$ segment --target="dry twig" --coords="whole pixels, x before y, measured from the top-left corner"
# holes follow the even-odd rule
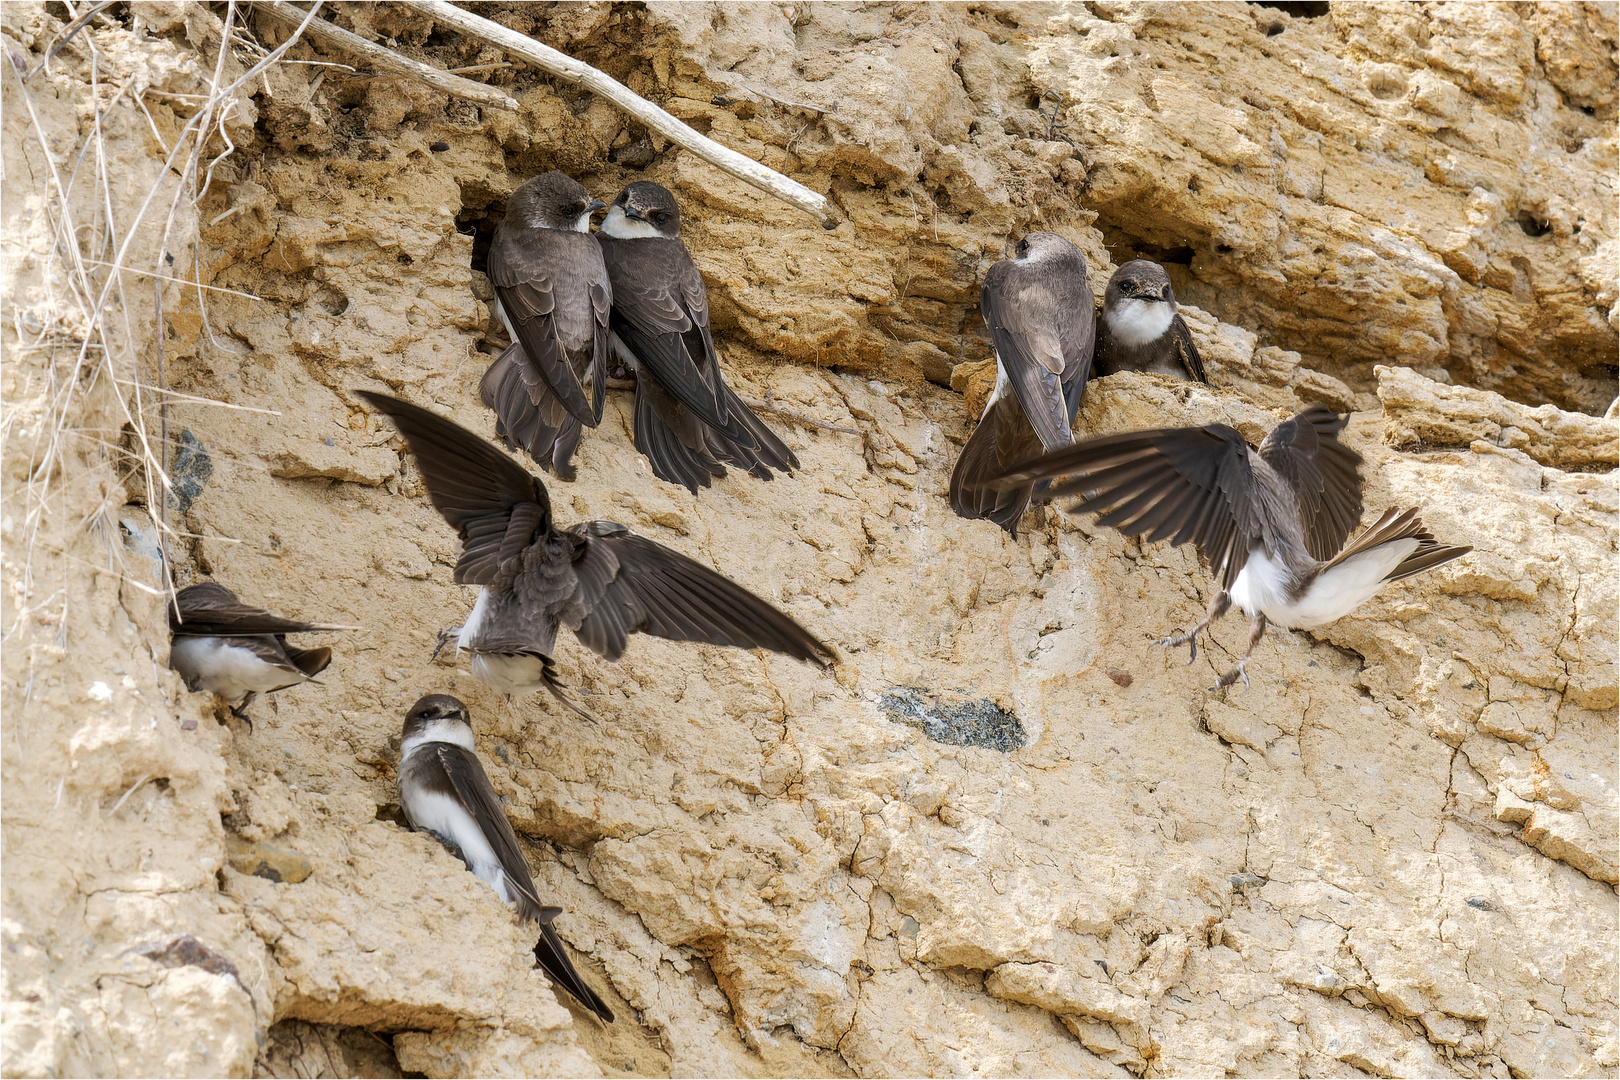
[[[617,105],[641,123],[721,169],[816,217],[828,229],[837,224],[829,215],[827,200],[821,195],[779,173],[704,136],[596,68],[497,23],[455,7],[446,0],[402,0],[407,5],[445,25],[495,45],[549,73],[567,81],[580,84]]]
[[[321,19],[313,19],[307,26],[306,33],[370,62],[375,67],[413,78],[457,96],[506,111],[517,111],[518,101],[496,88],[463,78],[404,57],[395,52]],[[305,19],[309,13],[284,0],[255,0],[257,7],[293,23]]]

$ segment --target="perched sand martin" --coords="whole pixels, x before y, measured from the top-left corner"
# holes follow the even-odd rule
[[[1220,584],[1204,618],[1192,631],[1158,642],[1166,647],[1190,642],[1192,659],[1197,655],[1196,637],[1236,603],[1253,617],[1248,647],[1238,665],[1219,679],[1222,687],[1248,678],[1244,667],[1269,621],[1289,629],[1311,629],[1336,621],[1369,600],[1384,583],[1402,579],[1468,554],[1472,547],[1441,546],[1423,526],[1416,509],[1388,511],[1346,546],[1345,542],[1363,514],[1361,456],[1337,440],[1348,419],[1318,405],[1277,426],[1255,451],[1235,429],[1224,424],[1127,432],[1088,440],[1009,469],[1004,482],[1020,484],[1061,477],[1051,488],[1052,496],[1082,495],[1071,513],[1100,513],[1098,523],[1151,542],[1193,543]]]
[[[486,270],[497,295],[497,308],[513,342],[491,365],[480,383],[480,398],[497,414],[497,433],[510,448],[526,450],[536,462],[566,481],[576,476],[570,460],[585,426],[595,427],[601,420],[605,396],[611,290],[597,239],[588,231],[591,214],[604,205],[564,173],[552,171],[530,179],[514,191],[490,248]]]
[[[265,610],[241,604],[232,591],[215,582],[203,582],[179,590],[170,609],[171,643],[170,667],[181,675],[192,692],[212,691],[234,704],[232,714],[252,725],[246,710],[256,694],[270,692],[313,680],[331,661],[331,648],[304,650],[287,644],[285,634],[347,629],[343,627],[307,623],[278,618]]]
[[[795,455],[724,382],[710,329],[706,293],[702,278],[680,236],[680,213],[672,193],[656,183],[636,182],[623,189],[609,209],[598,234],[613,290],[612,345],[616,356],[637,373],[634,444],[648,459],[658,478],[687,487],[693,494],[727,472],[723,463],[735,465],[762,479],[771,479],[773,469],[787,473],[800,466]]]
[[[569,708],[582,712],[564,692],[551,658],[559,628],[567,625],[582,643],[610,661],[622,656],[630,634],[640,631],[671,640],[768,649],[826,665],[834,654],[793,619],[759,597],[696,561],[607,520],[590,521],[564,529],[555,522],[545,486],[489,443],[456,424],[407,402],[362,390],[360,396],[391,417],[407,441],[434,506],[460,534],[464,547],[453,576],[458,583],[484,586],[466,623],[455,631],[459,648],[472,652],[472,672],[500,693],[527,693],[545,687]]]
[[[1096,370],[1099,377],[1122,371],[1154,372],[1208,384],[1208,378],[1189,329],[1179,313],[1168,275],[1160,264],[1138,259],[1119,266],[1106,288],[1103,313],[1097,337]]]
[[[1030,501],[1035,485],[1009,486],[990,483],[1010,466],[1043,449],[1051,451],[1072,443],[1071,428],[1091,366],[1095,328],[1094,298],[1088,286],[1085,259],[1073,243],[1052,233],[1032,232],[1017,243],[1014,259],[998,261],[986,274],[979,304],[995,350],[998,376],[991,398],[955,465],[949,489],[952,508],[961,517],[990,519],[1013,535]]]
[[[551,922],[563,909],[543,906],[536,897],[532,875],[515,833],[476,753],[474,735],[466,706],[453,696],[439,694],[424,696],[406,714],[397,779],[401,805],[412,826],[435,837],[506,902],[515,903],[522,918],[540,924],[541,937],[535,948],[536,958],[556,986],[563,988],[604,1022],[613,1022],[613,1012],[577,972]]]

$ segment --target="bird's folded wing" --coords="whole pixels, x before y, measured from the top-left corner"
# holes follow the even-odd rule
[[[280,618],[262,609],[240,603],[228,589],[214,582],[202,582],[179,590],[169,612],[172,633],[188,636],[264,635],[306,632],[340,628]]]
[[[579,583],[576,599],[582,612],[576,634],[583,643],[611,661],[621,657],[629,634],[638,631],[672,640],[694,641],[745,648],[763,648],[825,665],[834,661],[833,652],[788,615],[744,588],[680,553],[634,534],[614,522],[588,522],[568,530],[578,544],[574,567]]]
[[[989,404],[963,449],[953,470],[948,493],[953,512],[966,519],[988,519],[1015,536],[1018,522],[1027,508],[1032,494],[1032,483],[1010,486],[990,482],[1011,465],[1024,460],[1042,448],[1016,400],[998,399]]]
[[[1209,381],[1199,352],[1187,324],[1178,314],[1173,318],[1171,330],[1175,347],[1185,370],[1191,379],[1207,385]]]
[[[1083,500],[1070,511],[1099,513],[1098,523],[1151,542],[1193,543],[1225,589],[1231,587],[1262,530],[1254,505],[1254,483],[1248,459],[1248,448],[1235,428],[1214,424],[1199,428],[1174,428],[1129,432],[1084,441],[1013,467],[999,481],[1009,486],[1066,476],[1050,489],[1051,496],[1080,495]]]
[[[1056,302],[1046,290],[1035,288],[1013,290],[1004,283],[987,281],[981,292],[981,310],[989,331],[999,362],[1042,445],[1051,451],[1072,441],[1065,387],[1061,379],[1067,367],[1057,330]]]
[[[1338,441],[1338,435],[1349,419],[1319,405],[1313,405],[1274,429],[1261,444],[1257,452],[1296,494],[1307,550],[1319,562],[1335,558],[1363,513],[1362,480],[1359,471],[1361,455]]]
[[[527,382],[539,375],[581,424],[594,425],[597,421],[558,333],[555,290],[552,279],[558,259],[546,230],[503,231],[490,251],[487,268],[512,334],[521,345],[532,370],[525,373]],[[597,362],[605,362],[604,354],[598,353]]]
[[[433,504],[449,524],[459,530],[464,549],[455,571],[455,581],[466,584],[486,584],[504,559],[525,548],[536,535],[550,528],[550,501],[544,485],[489,442],[447,419],[405,401],[368,391],[359,391],[360,396],[393,419],[410,447]]]
[[[540,919],[543,909],[535,894],[531,872],[511,825],[498,801],[481,764],[474,753],[461,746],[447,743],[432,743],[431,750],[437,757],[461,804],[473,818],[499,860],[509,883],[517,894],[520,914],[526,919]]]

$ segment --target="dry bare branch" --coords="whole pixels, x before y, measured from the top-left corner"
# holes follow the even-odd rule
[[[517,111],[519,102],[497,88],[459,77],[402,56],[387,48],[368,41],[349,31],[318,18],[309,22],[305,33],[354,55],[364,58],[375,67],[413,78],[451,94],[482,104],[508,111]],[[299,22],[309,13],[284,0],[255,0],[257,7],[288,21]]]
[[[814,216],[827,229],[837,224],[829,215],[826,198],[783,175],[704,136],[601,71],[515,31],[461,9],[443,0],[403,0],[405,5],[463,33],[495,45],[553,75],[586,88],[607,99],[652,130],[730,174]]]

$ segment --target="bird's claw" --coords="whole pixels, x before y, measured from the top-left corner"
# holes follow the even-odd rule
[[[1246,672],[1246,664],[1243,660],[1236,667],[1222,676],[1218,682],[1218,688],[1226,688],[1232,686],[1241,678],[1246,690],[1251,688],[1250,679]]]
[[[436,637],[436,646],[430,658],[430,662],[435,662],[442,651],[449,642],[452,634],[457,632],[461,628],[446,628],[440,630]]]
[[[1198,655],[1197,644],[1197,630],[1190,633],[1155,640],[1155,644],[1167,648],[1173,648],[1183,644],[1188,644],[1190,648],[1188,665],[1195,663]]]

